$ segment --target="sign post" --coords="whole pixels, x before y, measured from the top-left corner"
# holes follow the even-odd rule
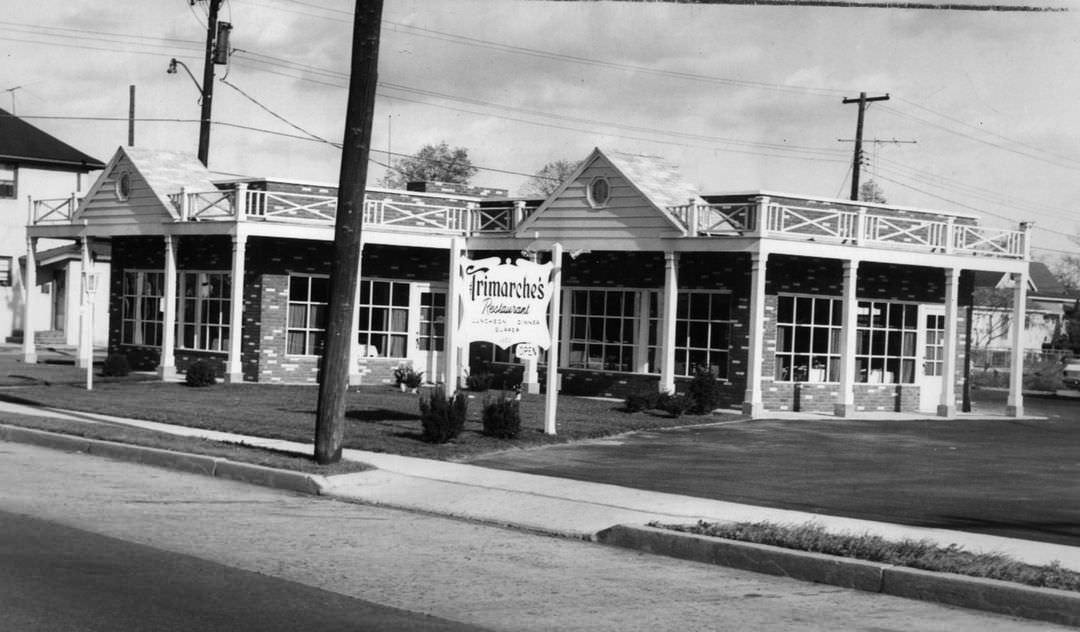
[[[561,282],[563,250],[561,243],[555,243],[552,248],[551,255],[552,274],[551,279],[552,292],[550,315],[550,338],[547,362],[544,430],[546,434],[556,435],[556,415],[558,388],[559,345],[558,334],[560,328],[561,306]]]
[[[461,320],[455,331],[457,340],[487,341],[506,349],[516,346],[517,356],[530,362],[538,356],[540,348],[548,348],[549,358],[556,357],[558,314],[558,268],[555,262],[561,259],[561,246],[556,245],[558,256],[553,255],[553,262],[542,264],[520,258],[513,262],[496,257],[474,260],[461,256],[452,265],[451,293],[461,305]],[[545,417],[545,432],[555,434],[554,420],[553,389],[549,386]],[[554,329],[549,329],[548,306],[552,307],[551,324]]]
[[[92,390],[93,384],[93,360],[94,356],[93,347],[94,309],[94,298],[96,293],[98,277],[97,273],[90,271],[82,273],[84,296],[85,324],[83,333],[85,345],[89,352],[89,357],[86,363],[86,390]]]

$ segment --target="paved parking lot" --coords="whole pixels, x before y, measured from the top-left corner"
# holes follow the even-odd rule
[[[838,419],[804,420],[760,420],[716,426],[633,433],[611,439],[500,454],[470,461],[475,465],[584,480],[708,498],[922,526],[953,529],[1080,546],[1080,401],[1027,398],[1026,413],[1047,417],[1043,420],[994,419],[853,421]],[[981,394],[979,403],[1000,409],[1002,393]]]

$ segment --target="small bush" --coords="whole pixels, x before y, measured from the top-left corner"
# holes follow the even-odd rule
[[[708,367],[696,365],[693,377],[687,389],[686,395],[690,402],[688,413],[697,415],[708,414],[719,406],[722,396],[721,386],[719,381]]]
[[[447,397],[443,386],[436,386],[430,393],[428,397],[420,397],[419,402],[422,427],[422,437],[424,441],[431,443],[445,443],[458,436],[463,430],[467,414],[468,400],[463,392],[458,391],[451,397]]]
[[[187,369],[185,378],[185,382],[188,386],[195,387],[201,387],[210,386],[216,384],[215,369],[210,363],[204,360],[198,360],[191,364]]]
[[[102,370],[102,375],[108,377],[123,377],[130,374],[131,368],[126,355],[117,353],[109,354],[105,360]]]
[[[402,366],[395,369],[393,373],[396,385],[405,385],[406,387],[414,389],[419,387],[423,382],[423,372],[417,372],[412,367],[406,366]]]
[[[502,439],[512,439],[517,437],[521,430],[521,421],[519,407],[519,402],[514,396],[505,394],[497,400],[485,400],[482,416],[483,428],[483,434]]]
[[[678,394],[673,395],[664,393],[660,395],[655,407],[667,413],[673,417],[678,418],[690,408],[692,404],[689,398],[684,395]]]
[[[624,410],[631,413],[635,412],[656,409],[661,395],[657,392],[643,394],[633,393],[626,397],[624,405]]]
[[[466,380],[466,385],[469,390],[478,392],[489,390],[492,386],[495,377],[490,372],[477,372],[479,373],[470,374]]]

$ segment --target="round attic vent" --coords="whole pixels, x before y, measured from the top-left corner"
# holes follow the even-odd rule
[[[125,170],[119,173],[114,182],[116,198],[120,201],[126,201],[130,195],[131,185],[131,178],[130,173]]]
[[[610,198],[610,184],[606,177],[599,176],[592,179],[587,188],[587,196],[589,204],[596,209],[605,206],[608,202]]]

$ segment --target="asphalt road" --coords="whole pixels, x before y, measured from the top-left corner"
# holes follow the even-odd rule
[[[308,629],[324,631],[362,631],[405,630],[452,632],[483,629],[376,604],[268,576],[67,527],[39,519],[0,511],[0,629],[32,632],[103,631],[116,632],[153,630],[157,632],[204,630],[268,632]]]
[[[1080,546],[1080,401],[1026,398],[1027,413],[1049,417],[1039,421],[997,420],[853,421],[834,419],[788,421],[764,420],[707,427],[638,432],[614,438],[498,454],[469,461],[474,465],[750,504],[929,527],[945,528]],[[982,405],[1001,407],[1003,394],[983,395]]]
[[[416,624],[445,625],[447,620],[490,629],[547,631],[724,630],[1015,632],[1069,629],[1036,622],[688,562],[572,540],[558,539],[440,518],[259,488],[233,482],[17,444],[0,443],[0,511],[7,513],[0,552],[0,618],[2,630],[123,630],[109,623],[119,610],[145,608],[147,600],[164,607],[131,629],[160,630],[176,618],[194,617],[176,628],[193,630],[232,629],[326,629],[310,613],[325,607],[330,624],[354,612],[353,630],[374,622],[402,630],[423,629]],[[208,613],[228,601],[232,612]],[[11,514],[32,517],[32,522],[11,521]],[[86,593],[80,605],[71,593]]]

